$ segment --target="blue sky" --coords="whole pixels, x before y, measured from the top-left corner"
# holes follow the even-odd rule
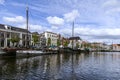
[[[0,19],[1,17],[0,23],[2,24],[6,24],[18,27],[25,28],[26,24],[25,25],[26,18],[26,14],[25,9],[26,11],[26,5],[30,6],[29,7],[29,30],[33,32],[33,31],[37,31],[40,33],[42,33],[44,31],[51,31],[57,33],[59,33],[66,37],[70,37],[71,35],[72,23],[74,20],[75,24],[75,36],[80,36],[83,40],[90,41],[94,42],[93,41],[109,43],[120,43],[120,0],[0,0]]]

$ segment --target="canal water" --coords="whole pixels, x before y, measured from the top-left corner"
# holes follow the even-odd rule
[[[17,58],[8,58],[0,59],[0,80],[12,79],[19,80],[120,80],[120,53],[116,52],[100,52],[94,53],[95,52],[87,54],[82,53],[78,54],[68,54],[70,53],[63,54],[45,55],[35,57],[23,58],[15,59]]]

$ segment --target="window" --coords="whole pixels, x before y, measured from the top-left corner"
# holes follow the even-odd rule
[[[7,33],[7,38],[10,38],[10,33]]]
[[[4,38],[4,33],[2,32],[0,32],[1,38]]]
[[[4,39],[1,39],[1,47],[4,47]]]

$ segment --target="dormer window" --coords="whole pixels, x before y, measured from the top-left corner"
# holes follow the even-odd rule
[[[8,29],[8,27],[9,26],[5,25],[5,29]]]

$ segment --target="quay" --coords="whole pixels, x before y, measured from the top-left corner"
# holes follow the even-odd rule
[[[37,56],[44,55],[53,54],[57,54],[58,52],[58,50],[44,50],[46,51],[39,50],[25,49],[11,48],[4,48],[6,49],[1,49],[0,52],[0,57],[28,57]]]
[[[50,49],[40,50],[36,50],[32,49],[34,50],[30,49],[26,49],[12,48],[4,48],[6,49],[2,49],[0,52],[4,52],[0,54],[0,57],[12,57],[10,56],[19,57],[26,57],[31,56],[29,57],[34,56],[46,55],[55,54],[68,53],[79,53],[84,52],[85,53],[89,53],[89,51],[85,50],[77,50],[69,48],[60,48],[56,50]]]
[[[83,49],[85,50],[78,49],[74,49],[66,47],[67,48],[59,48],[56,50],[50,49],[38,50],[32,49],[18,48],[5,48],[0,50],[0,57],[31,57],[43,55],[59,54],[67,54],[70,53],[68,54],[73,53],[85,53],[86,54],[92,52],[120,52],[120,51],[115,51],[111,50],[113,51],[107,50],[95,50]]]

